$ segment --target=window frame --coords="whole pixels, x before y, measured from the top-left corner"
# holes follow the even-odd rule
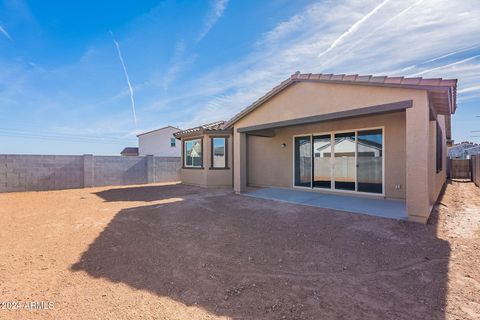
[[[210,139],[210,169],[216,170],[229,169],[228,162],[228,141],[229,137],[227,136],[211,136]],[[224,152],[225,162],[224,166],[220,167],[215,167],[214,164],[214,139],[224,139]]]
[[[170,146],[171,148],[175,148],[176,146],[176,138],[172,137],[170,139]]]
[[[203,163],[204,165],[204,150],[203,137],[194,137],[196,138],[191,138],[182,140],[182,153],[183,159],[182,164],[183,164],[182,168],[187,169],[202,169],[204,168]],[[197,166],[193,165],[193,161],[192,160],[192,165],[187,165],[186,160],[187,160],[186,153],[186,143],[190,141],[194,141],[199,139],[201,148],[201,153],[200,162],[201,160],[200,166]]]
[[[438,122],[437,120],[436,125],[436,172],[437,174],[443,171],[443,131]]]
[[[346,130],[333,130],[320,132],[306,133],[301,134],[293,135],[292,140],[292,188],[297,189],[308,189],[312,190],[316,192],[320,192],[324,190],[328,192],[337,193],[354,194],[363,195],[367,195],[373,197],[377,197],[381,198],[386,196],[385,164],[385,155],[387,154],[386,135],[385,125],[379,125],[381,126],[366,127],[362,127],[354,128]],[[332,138],[332,146],[334,143],[334,134],[339,133],[350,132],[354,131],[357,138],[357,131],[373,130],[376,129],[382,129],[382,153],[383,157],[382,162],[382,193],[371,193],[367,192],[357,191],[357,187],[354,191],[335,189],[334,188],[333,184],[331,189],[324,189],[318,190],[317,188],[297,186],[295,184],[295,150],[294,146],[295,142],[295,137],[309,137],[313,138],[313,136],[324,135],[330,134]],[[355,170],[357,164],[355,161]],[[313,165],[312,167],[312,173],[313,171]],[[355,174],[357,178],[357,173],[355,173]]]

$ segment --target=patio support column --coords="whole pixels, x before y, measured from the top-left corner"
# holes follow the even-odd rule
[[[235,193],[241,193],[246,191],[247,183],[247,133],[234,132],[234,185],[234,189]]]
[[[428,99],[425,92],[425,97],[414,100],[413,107],[406,110],[406,203],[408,219],[410,221],[426,223],[430,213],[431,208],[429,202],[429,116]]]

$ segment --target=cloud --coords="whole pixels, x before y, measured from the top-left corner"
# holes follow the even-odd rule
[[[352,25],[347,31],[343,33],[325,50],[319,54],[319,58],[320,57],[326,54],[332,50],[336,47],[347,37],[352,34],[357,30],[358,30],[361,25],[371,17],[378,11],[386,4],[391,0],[384,0],[383,2],[378,5],[372,10],[366,14],[359,20]]]
[[[197,56],[198,55],[192,55],[188,57],[184,57],[186,48],[186,43],[182,40],[178,41],[175,47],[173,56],[170,62],[170,64],[164,77],[162,85],[164,90],[167,91],[170,85],[175,79],[182,70],[188,65],[194,62]]]
[[[269,90],[297,70],[305,72],[405,75],[420,73],[433,77],[460,78],[460,86],[472,87],[480,82],[480,65],[478,60],[465,57],[465,43],[477,43],[480,30],[480,9],[475,1],[464,0],[453,3],[446,0],[400,1],[389,2],[344,0],[325,3],[320,2],[309,5],[302,11],[279,23],[256,41],[258,45],[245,57],[232,63],[220,65],[206,74],[201,75],[181,85],[190,88],[187,97],[178,96],[175,105],[186,116],[185,126],[222,119],[227,119],[260,97]],[[480,53],[471,48],[470,58]],[[328,52],[328,59],[324,56],[319,57],[318,52]],[[466,91],[459,94],[464,95],[474,91]],[[443,61],[441,67],[436,63]]]
[[[215,24],[222,16],[228,4],[229,0],[213,0],[213,4],[211,10],[208,15],[202,29],[197,38],[197,43],[201,41],[208,33]]]
[[[12,40],[11,36],[9,34],[6,30],[1,24],[0,27],[0,33],[4,35],[7,39]]]
[[[131,84],[130,80],[124,60],[121,51],[119,43],[113,37],[113,33],[110,31],[111,36],[114,43],[115,44],[119,59],[121,63],[125,76],[127,84],[129,89],[130,95],[131,104],[133,115],[135,125],[136,129],[138,126],[135,107],[135,102],[133,88]]]

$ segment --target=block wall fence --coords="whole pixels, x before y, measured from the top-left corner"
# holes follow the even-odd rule
[[[70,155],[0,155],[0,192],[58,190],[65,189],[104,186],[125,185],[180,181],[180,172],[181,162],[180,157],[135,156],[131,157],[117,156]]]
[[[480,188],[480,155],[474,155],[476,156],[472,156],[471,160],[472,174],[472,180],[478,188],[479,186]]]

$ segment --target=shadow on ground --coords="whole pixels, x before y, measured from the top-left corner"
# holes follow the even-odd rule
[[[172,184],[168,185],[163,185],[143,186],[114,188],[93,193],[107,202],[130,201],[139,201],[150,202],[177,197],[182,197],[186,195],[193,195],[199,193],[199,188],[191,186],[187,186],[179,184]]]
[[[174,299],[188,306],[194,305],[203,308],[212,314],[241,319],[444,319],[447,273],[450,250],[448,243],[436,237],[435,219],[427,226],[385,219],[234,195],[229,190],[205,189],[177,185],[171,186],[125,188],[97,193],[108,201],[122,201],[133,198],[140,199],[183,197],[185,201],[153,206],[143,206],[121,210],[71,269],[86,272],[93,277],[106,279]]]

